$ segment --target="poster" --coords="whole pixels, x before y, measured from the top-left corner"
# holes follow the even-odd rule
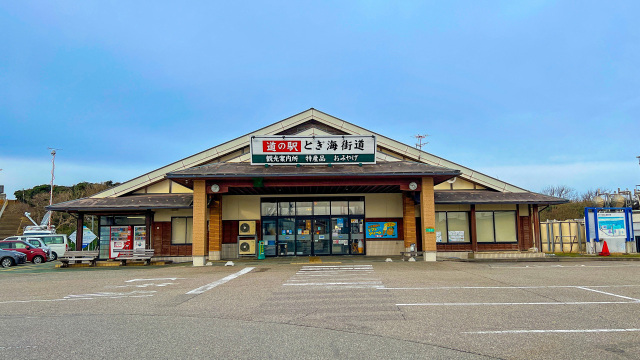
[[[604,240],[614,238],[626,238],[627,235],[626,232],[625,213],[597,213],[598,221],[598,233],[599,239]]]
[[[397,222],[366,222],[366,238],[398,238],[397,226]]]
[[[449,231],[448,234],[448,241],[451,242],[464,242],[465,240],[464,231]]]
[[[438,243],[442,242],[442,232],[436,232],[436,242]]]

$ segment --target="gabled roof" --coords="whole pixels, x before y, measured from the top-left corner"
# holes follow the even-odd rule
[[[450,169],[459,170],[462,178],[500,192],[527,192],[527,190],[515,186],[447,160],[368,130],[312,108],[298,114],[211,148],[175,162],[125,182],[117,186],[92,196],[94,198],[121,196],[127,194],[164,179],[166,174],[206,164],[222,156],[228,155],[249,146],[250,137],[261,135],[278,135],[284,133],[306,133],[313,132],[313,124],[323,127],[319,132],[326,133],[328,129],[342,134],[359,135],[376,135],[378,147],[401,155],[410,160]],[[379,152],[376,157],[380,160],[396,161],[400,159]],[[246,161],[248,154],[244,154],[232,161]],[[304,128],[304,123],[313,123],[311,127]]]

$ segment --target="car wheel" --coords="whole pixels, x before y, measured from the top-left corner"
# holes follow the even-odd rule
[[[0,262],[0,267],[5,268],[7,268],[13,265],[13,261],[12,259],[7,257],[8,258],[3,258]]]
[[[55,252],[51,252],[50,261],[53,261],[57,260],[58,257],[56,253]]]
[[[32,260],[32,261],[34,264],[38,264],[42,263],[44,259],[43,258],[42,256],[35,256]]]

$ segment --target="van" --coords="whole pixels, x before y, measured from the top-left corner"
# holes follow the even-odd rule
[[[51,261],[56,260],[59,256],[63,256],[68,249],[68,240],[66,234],[32,234],[34,235],[22,236],[14,236],[6,238],[5,240],[21,240],[25,241],[29,238],[37,238],[43,240],[46,245],[51,249]]]

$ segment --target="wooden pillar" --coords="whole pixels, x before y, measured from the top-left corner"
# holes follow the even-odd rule
[[[212,260],[221,260],[222,236],[222,199],[221,195],[215,195],[211,203],[209,211],[209,258]]]
[[[153,214],[151,211],[147,211],[145,215],[145,227],[146,231],[145,248],[147,249],[151,249],[151,235],[153,218]],[[156,250],[159,252],[160,249]]]
[[[537,247],[539,252],[542,251],[541,237],[540,230],[540,221],[538,209],[538,205],[534,204],[532,209],[531,218],[533,222],[534,242],[536,247]]]
[[[403,215],[404,243],[405,251],[409,251],[411,244],[416,244],[416,224],[415,207],[415,203],[411,195],[412,193],[407,192],[403,192]]]
[[[436,261],[436,253],[437,249],[436,242],[435,225],[436,221],[435,216],[434,183],[432,177],[423,177],[422,182],[420,196],[421,223],[422,247],[425,261]]]
[[[207,230],[207,198],[205,180],[194,180],[193,199],[193,229],[192,250],[193,266],[204,266],[206,263],[206,258],[208,253]]]
[[[79,211],[76,223],[76,229],[77,227],[76,236],[76,251],[82,251],[83,235],[83,228],[84,213],[80,212]]]
[[[471,245],[473,253],[478,251],[477,231],[476,216],[476,208],[475,204],[471,204],[470,209],[470,214],[471,236]]]

